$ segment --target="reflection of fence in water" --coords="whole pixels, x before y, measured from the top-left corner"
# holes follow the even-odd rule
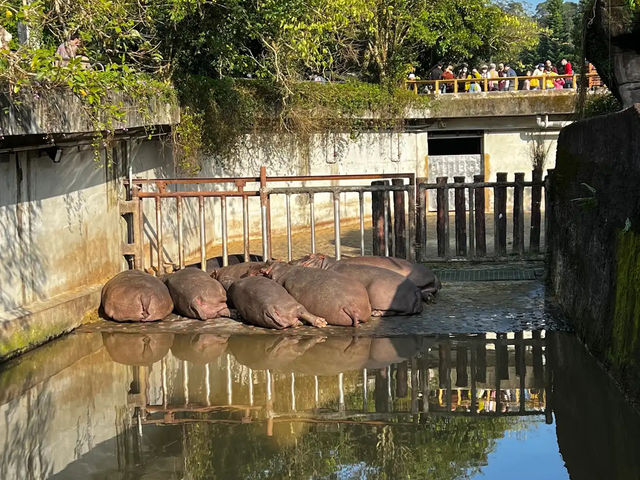
[[[461,339],[423,339],[419,348],[405,358],[400,350],[397,355],[405,360],[389,365],[325,375],[295,372],[296,362],[278,372],[270,369],[254,370],[237,362],[230,353],[209,364],[197,365],[169,355],[151,367],[134,367],[134,389],[139,385],[139,393],[130,394],[130,404],[137,406],[141,424],[168,424],[202,422],[239,424],[265,420],[269,431],[276,422],[295,421],[315,423],[337,423],[362,422],[375,424],[420,422],[422,415],[502,416],[545,415],[547,422],[551,422],[551,406],[547,394],[550,390],[551,374],[545,356],[545,332],[535,331],[515,334],[499,334],[491,338],[478,336]]]

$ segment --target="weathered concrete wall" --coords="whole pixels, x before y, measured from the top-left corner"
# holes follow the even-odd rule
[[[640,182],[640,104],[624,111],[576,123],[564,129],[559,138],[555,175],[552,182],[551,230],[549,267],[552,290],[563,309],[594,354],[608,365],[612,372],[636,398],[640,398],[640,236],[640,194],[637,189]]]

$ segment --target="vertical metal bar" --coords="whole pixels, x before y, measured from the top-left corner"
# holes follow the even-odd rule
[[[249,220],[249,200],[247,196],[243,195],[242,199],[243,205],[243,239],[244,261],[246,262],[250,261],[250,243]]]
[[[392,191],[393,202],[394,252],[394,256],[400,258],[408,258],[409,254],[409,249],[407,243],[408,236],[406,231],[405,200],[405,194],[404,190]],[[404,186],[404,179],[392,179],[391,184],[394,186]]]
[[[365,254],[365,239],[364,216],[364,192],[360,190],[359,195],[359,202],[360,236],[360,253],[363,257]]]
[[[270,370],[266,370],[266,392],[267,402],[270,402],[272,399],[272,381],[271,374]]]
[[[344,377],[343,379],[344,374],[343,373],[339,373],[338,377],[339,397],[339,409],[340,411],[344,410],[345,406],[344,395]]]
[[[167,375],[167,371],[166,360],[164,357],[161,362],[161,370],[162,384],[162,388],[163,404],[165,408],[168,404],[168,394]]]
[[[415,261],[416,259],[415,245],[414,241],[415,237],[416,221],[416,188],[415,183],[411,183],[407,191],[408,199],[408,208],[407,212],[408,218],[408,228],[406,241],[407,243],[406,250],[407,248],[407,259],[410,261]]]
[[[201,269],[206,272],[206,240],[205,225],[204,202],[204,197],[198,197],[199,206],[199,210],[200,244],[200,257]]]
[[[290,198],[291,194],[287,193],[285,197],[286,220],[287,242],[287,251],[288,261],[292,261],[292,232],[291,219]]]
[[[160,275],[163,265],[163,246],[162,223],[162,210],[161,201],[160,197],[155,197],[155,212],[156,218],[157,256],[157,261],[158,263],[156,272]]]
[[[141,186],[135,185],[132,189],[132,199],[136,201],[136,208],[134,216],[134,240],[136,244],[136,256],[134,262],[135,269],[144,270],[145,259],[144,258],[144,213],[142,199],[138,196]]]
[[[266,204],[261,204],[261,212],[262,234],[262,256],[263,261],[269,260],[268,249],[268,235],[267,228],[268,230],[267,215],[267,208]]]
[[[524,173],[515,173],[514,201],[513,208],[513,251],[521,257],[524,256],[524,188]]]
[[[427,246],[427,209],[426,200],[427,190],[422,188],[420,183],[417,187],[418,201],[417,215],[418,219],[418,228],[417,237],[419,242],[417,256],[417,261],[422,261],[426,258]]]
[[[549,250],[550,220],[551,206],[551,201],[552,191],[551,193],[552,184],[551,184],[554,172],[554,169],[548,169],[544,181],[544,197],[545,201],[544,212],[544,249],[547,253]]]
[[[182,363],[183,367],[183,389],[185,402],[185,406],[189,404],[189,390],[188,381],[189,383],[188,365],[187,361],[183,361]]]
[[[232,392],[232,380],[231,373],[230,356],[228,353],[226,356],[226,369],[227,391],[227,401],[228,405],[231,405],[233,401]]]
[[[228,243],[227,220],[227,205],[225,196],[220,196],[221,204],[221,223],[222,245],[222,261],[224,267],[228,266]]]
[[[468,190],[469,212],[469,223],[468,230],[469,234],[468,239],[469,245],[468,258],[473,259],[475,255],[475,208],[474,204],[475,188],[470,186]]]
[[[316,409],[318,407],[319,403],[319,382],[318,377],[316,374],[314,377],[314,397]]]
[[[389,197],[386,190],[382,192],[383,204],[383,217],[384,239],[384,256],[388,258],[390,254],[389,241],[390,243],[389,230],[389,219],[390,215],[389,210]]]
[[[315,210],[314,195],[313,193],[309,193],[310,216],[311,238],[311,252],[316,254],[316,241],[315,220]]]
[[[251,406],[255,405],[254,404],[254,400],[253,379],[253,372],[251,368],[248,369],[249,385],[249,401]]]
[[[206,402],[207,406],[211,405],[210,397],[211,393],[210,382],[210,368],[208,363],[206,364],[205,365],[205,384]]]
[[[341,250],[340,227],[340,197],[338,192],[333,192],[334,208],[334,230],[335,252],[335,257],[338,262],[341,258]]]
[[[179,269],[183,269],[185,265],[184,256],[184,236],[183,232],[182,211],[182,197],[176,197],[176,213],[177,217],[178,237],[178,259]]]
[[[368,373],[366,368],[364,369],[363,370],[363,412],[367,413],[368,409]]]
[[[294,413],[296,410],[296,405],[295,384],[295,375],[292,371],[291,374],[291,383],[290,387],[291,393],[291,408]]]

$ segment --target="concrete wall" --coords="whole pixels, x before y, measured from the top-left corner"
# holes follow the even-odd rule
[[[559,138],[555,175],[552,181],[552,200],[550,222],[551,237],[550,242],[549,273],[553,292],[562,308],[593,353],[606,364],[614,375],[634,397],[640,399],[640,327],[640,194],[637,189],[640,182],[640,104],[624,111],[576,123],[564,129]]]

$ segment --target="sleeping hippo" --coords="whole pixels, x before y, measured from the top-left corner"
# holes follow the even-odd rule
[[[420,290],[424,300],[430,301],[441,287],[441,283],[435,274],[424,265],[393,257],[371,256],[359,256],[355,257],[348,257],[342,258],[339,262],[352,264],[367,265],[387,269],[395,272],[412,281]],[[322,254],[311,254],[294,261],[291,264],[326,269],[336,263],[336,259]]]
[[[260,270],[268,265],[266,262],[245,262],[216,269],[211,275],[211,276],[219,281],[227,291],[236,280],[244,277],[261,275]]]
[[[228,336],[223,336],[204,333],[206,334],[195,334],[191,335],[185,334],[175,336],[171,350],[174,356],[181,360],[203,365],[214,361],[226,351],[227,347]]]
[[[180,315],[191,318],[206,320],[222,316],[229,316],[229,310],[226,303],[226,291],[218,281],[212,278],[204,271],[192,268],[186,268],[163,278],[174,304],[175,311]]]
[[[324,327],[328,324],[324,319],[312,314],[293,298],[282,285],[268,278],[261,276],[249,276],[233,282],[228,291],[228,295],[241,317],[249,324],[268,328],[281,329],[298,326],[304,322],[317,327]]]
[[[104,345],[112,360],[118,363],[135,366],[141,366],[150,365],[160,360],[168,353],[174,338],[173,334],[165,333],[106,333],[105,331],[102,335]]]
[[[160,279],[139,270],[129,270],[120,273],[115,276],[104,285],[101,294],[101,307],[107,317],[119,321],[153,321],[162,319],[171,313],[173,309],[173,303],[168,289]]]
[[[354,326],[368,321],[371,315],[371,307],[367,292],[363,285],[340,273],[328,270],[313,269],[291,265],[281,262],[275,262],[263,269],[263,273],[280,284],[300,303],[310,312],[324,318],[329,325]]]
[[[372,310],[372,316],[409,315],[420,313],[423,307],[421,293],[417,286],[411,281],[399,274],[387,269],[365,265],[337,262],[328,268],[328,270],[340,273],[350,278],[355,282],[360,282],[367,290]]]

